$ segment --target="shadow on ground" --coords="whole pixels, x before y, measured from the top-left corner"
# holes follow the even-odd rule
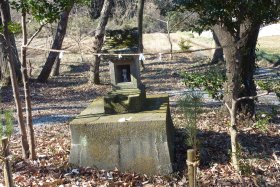
[[[199,153],[200,169],[206,169],[212,167],[214,163],[223,164],[228,164],[230,161],[230,138],[229,134],[225,133],[219,133],[212,131],[199,131],[197,136],[199,141]],[[241,158],[250,158],[261,159],[272,158],[272,154],[276,152],[276,153],[280,155],[280,135],[274,136],[267,134],[263,134],[259,133],[253,134],[241,132],[238,137],[240,145],[241,151]],[[186,145],[186,141],[187,135],[185,129],[176,129],[175,146],[175,169],[180,172],[184,171],[186,168],[186,152],[189,147]]]

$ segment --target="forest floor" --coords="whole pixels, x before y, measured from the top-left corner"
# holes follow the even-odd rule
[[[185,86],[180,77],[180,72],[191,71],[209,67],[207,59],[199,54],[189,54],[181,56],[174,56],[173,60],[169,60],[167,55],[161,61],[156,57],[146,57],[146,69],[141,74],[142,80],[146,87],[147,94],[162,93],[168,93],[170,96],[171,110],[173,122],[176,128],[175,147],[175,161],[178,171],[166,176],[150,176],[129,172],[120,172],[117,168],[111,171],[107,171],[100,168],[83,168],[75,167],[69,164],[70,142],[70,136],[69,121],[87,107],[92,100],[103,96],[110,91],[108,65],[104,62],[101,67],[101,77],[102,85],[92,85],[88,83],[88,73],[89,67],[87,63],[79,63],[63,61],[60,76],[50,78],[47,84],[38,83],[31,79],[31,92],[35,133],[38,159],[33,161],[21,159],[20,137],[17,126],[10,140],[11,157],[10,157],[14,181],[17,186],[187,186],[188,182],[185,170],[185,157],[187,148],[184,117],[177,104],[178,100],[186,90]],[[220,112],[221,102],[205,98],[204,113],[200,116],[198,126],[199,151],[198,182],[200,186],[280,186],[280,125],[279,106],[274,103],[257,103],[258,112],[268,111],[273,117],[265,130],[253,128],[244,122],[239,124],[239,132],[241,167],[242,174],[236,173],[230,163],[230,152],[229,121],[227,114]],[[1,108],[14,108],[11,88],[5,88],[1,90],[2,99]],[[0,175],[0,183],[3,183],[3,176]],[[279,71],[278,67],[273,70]],[[23,89],[21,95],[23,99]]]

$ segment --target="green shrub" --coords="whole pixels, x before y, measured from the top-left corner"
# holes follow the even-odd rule
[[[105,42],[106,48],[111,49],[117,49],[128,48],[137,47],[138,41],[138,33],[136,28],[131,28],[133,29],[114,30],[107,30],[106,33],[106,37],[107,37]]]
[[[240,168],[241,174],[247,176],[251,176],[253,171],[253,168],[251,163],[250,160],[241,159],[239,162],[239,166]]]
[[[220,100],[224,97],[221,91],[223,87],[223,83],[224,83],[226,79],[225,70],[224,70],[219,67],[215,67],[208,70],[210,71],[204,72],[186,72],[182,75],[186,86],[192,89],[197,88],[205,90],[212,98]]]
[[[193,91],[185,95],[182,99],[178,101],[178,103],[186,119],[187,123],[185,128],[188,136],[187,140],[187,144],[192,147],[196,150],[197,148],[198,143],[197,136],[198,131],[197,126],[198,119],[199,115],[203,112],[202,107],[202,96],[200,93]]]
[[[13,22],[9,22],[8,25],[8,30],[14,34],[22,33],[21,32],[21,25],[19,23]],[[0,28],[0,32],[3,33],[4,28],[3,27],[1,24]]]
[[[178,44],[181,50],[184,51],[189,50],[191,48],[190,41],[191,40],[188,40],[181,38]]]
[[[0,137],[2,140],[2,137],[10,137],[12,135],[13,129],[13,119],[12,112],[8,110],[4,110],[2,109],[0,113]]]
[[[270,81],[258,80],[260,81],[256,81],[257,84],[261,89],[266,90],[270,92],[272,91],[276,93],[277,97],[280,98],[280,80]]]
[[[270,114],[266,113],[258,113],[256,116],[256,123],[252,126],[255,128],[263,132],[266,132],[268,130],[268,126],[269,122],[272,117]]]
[[[280,54],[277,54],[269,53],[263,50],[257,50],[256,53],[256,60],[259,61],[264,61],[274,65],[280,62]]]

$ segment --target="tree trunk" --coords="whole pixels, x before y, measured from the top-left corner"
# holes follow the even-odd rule
[[[237,136],[238,132],[237,131],[237,124],[236,120],[237,116],[236,117],[237,111],[236,100],[238,97],[239,92],[241,87],[240,77],[240,71],[241,57],[239,53],[239,50],[235,47],[225,48],[224,50],[226,62],[227,72],[227,80],[225,86],[225,101],[228,106],[231,106],[230,116],[231,118],[230,134],[231,140],[231,155],[232,163],[237,172],[239,169],[237,150],[237,147],[238,143]],[[233,44],[231,39],[231,42],[227,42]]]
[[[16,45],[14,35],[13,33],[9,33],[9,38],[11,45],[12,53],[14,56],[14,61],[12,62],[14,65],[15,70],[17,79],[20,81],[22,77],[21,76],[21,67],[20,62]],[[3,11],[4,9],[3,15],[7,21],[7,22],[11,22],[10,8],[9,3],[8,1],[3,1]],[[8,65],[7,60],[4,59],[7,59],[7,52],[4,48],[4,57],[3,64],[1,65],[0,63],[0,67],[1,66],[7,67]],[[6,45],[7,45],[2,35],[0,37],[1,47],[7,48]],[[6,80],[10,79],[9,76],[10,75],[6,76],[8,74],[4,75],[4,76]],[[2,15],[0,18],[0,25],[2,25]],[[2,59],[0,60],[1,62],[2,60]],[[2,69],[1,67],[0,68]]]
[[[138,51],[139,53],[143,53],[143,48],[144,50],[143,43],[143,18],[144,6],[145,0],[138,0],[138,15],[137,19],[138,29]],[[140,60],[142,68],[145,69],[144,62],[143,60]]]
[[[215,44],[215,48],[216,48],[211,61],[211,64],[216,64],[221,61],[224,61],[223,52],[223,48],[222,50],[221,45],[216,33],[214,32],[216,31],[212,30],[213,37]]]
[[[4,171],[4,175],[5,187],[14,187],[14,184],[12,175],[12,171],[10,163],[8,158],[9,154],[9,141],[7,137],[3,137],[1,142],[2,146],[2,155],[0,155],[4,157],[3,165],[4,165],[3,169]]]
[[[168,39],[170,46],[170,60],[174,59],[173,58],[173,53],[172,55],[173,51],[173,47],[170,33],[170,29],[169,26],[170,28],[169,21],[168,19],[167,24],[167,29]]]
[[[241,49],[241,62],[242,60],[241,69],[241,74],[242,82],[243,86],[238,97],[253,96],[257,95],[255,82],[253,77],[255,72],[255,63],[256,57],[255,53],[257,41],[258,36],[260,28],[260,24],[256,23],[257,24],[253,24],[248,21],[243,25],[243,26],[241,30],[241,38],[243,34],[245,39],[244,41],[244,46],[242,51]],[[255,101],[251,99],[246,99],[241,101],[238,105],[238,107],[250,117],[252,117],[255,113]]]
[[[240,73],[240,69],[241,59],[240,52],[236,45],[236,37],[231,34],[224,25],[222,28],[222,26],[216,25],[213,29],[217,35],[218,39],[222,45],[222,46],[226,46],[223,50],[225,56],[226,64],[226,74],[227,80],[224,87],[224,102],[229,104],[230,107],[232,99],[238,98],[238,91],[241,87],[241,82],[239,78]]]
[[[1,85],[8,85],[10,81],[9,73],[8,68],[8,60],[6,48],[5,40],[3,36],[1,34],[0,36],[0,79]]]
[[[237,102],[236,100],[232,100],[232,104],[230,110],[231,123],[230,128],[231,146],[231,150],[232,150],[231,154],[231,158],[233,166],[237,172],[238,171],[239,171],[238,153],[238,148],[237,133],[238,135],[237,126],[237,118],[236,114],[237,110]]]
[[[101,59],[100,57],[95,55],[93,58],[93,61],[90,67],[90,71],[92,72],[91,75],[90,82],[94,84],[99,85],[100,83],[99,67],[100,65]]]
[[[106,26],[113,6],[113,0],[105,0],[103,6],[101,13],[101,15],[96,31],[94,38],[93,47],[93,52],[96,53],[100,53],[103,46],[105,33]],[[90,82],[94,84],[100,84],[99,65],[100,67],[100,56],[96,55],[95,54],[92,62],[90,65]]]
[[[240,74],[241,70],[241,57],[239,48],[235,45],[236,37],[229,32],[225,26],[223,27],[219,26],[215,26],[215,30],[220,41],[223,46],[228,46],[224,48],[225,59],[226,61],[226,70],[227,68],[226,74],[227,80],[224,87],[224,101],[228,108],[230,114],[231,120],[230,132],[231,142],[231,153],[232,163],[237,172],[239,171],[237,149],[237,132],[236,111],[237,113],[236,104],[236,100],[238,97],[241,86]]]
[[[32,118],[32,110],[30,93],[30,89],[28,76],[27,71],[27,58],[26,60],[27,54],[27,48],[23,47],[22,46],[21,51],[22,73],[24,90],[25,99],[26,117],[26,123],[28,131],[28,138],[30,149],[30,157],[32,160],[36,159],[35,145],[35,141],[33,125]],[[22,12],[22,35],[23,39],[22,44],[23,46],[27,45],[27,37],[26,18],[26,13],[24,12]]]
[[[6,2],[4,0],[0,0],[0,7],[1,15],[3,23],[3,30],[4,36],[6,39],[7,47],[9,62],[9,67],[10,75],[13,91],[17,112],[18,124],[20,129],[21,135],[21,141],[23,158],[28,158],[30,153],[29,151],[29,147],[27,139],[26,128],[24,124],[22,108],[20,99],[19,94],[18,84],[17,83],[15,70],[14,65],[14,56],[11,42],[9,38],[11,35],[9,34],[8,25],[8,21],[5,16],[6,7],[4,2]]]
[[[223,50],[225,56],[227,72],[227,83],[225,84],[224,97],[225,102],[231,103],[231,96],[227,96],[232,92],[228,89],[229,85],[229,82],[232,76],[233,71],[238,71],[237,73],[240,78],[241,75],[241,80],[239,77],[240,84],[236,98],[246,96],[256,96],[256,86],[253,78],[255,67],[255,52],[257,40],[260,24],[257,23],[253,24],[248,20],[240,27],[240,32],[237,36],[233,36],[229,31],[225,30],[219,26],[215,26],[213,29],[217,35],[219,41],[222,46],[225,46]],[[254,100],[246,100],[248,99],[238,102],[237,109],[239,111],[245,112],[247,115],[248,113],[251,118],[254,114],[255,110],[255,105]],[[237,57],[234,53],[238,50],[238,54],[240,59],[240,68],[237,70],[233,70],[230,64],[235,63]],[[233,46],[236,48],[233,51]],[[232,38],[229,40],[225,38]]]
[[[52,49],[60,50],[62,46],[63,41],[66,34],[67,26],[68,22],[69,14],[74,4],[74,1],[71,7],[70,5],[69,8],[63,12],[61,13],[59,23],[58,21],[57,29],[54,41],[52,45]],[[47,82],[47,81],[49,77],[53,66],[56,59],[59,54],[58,52],[50,52],[48,56],[47,60],[40,74],[37,79],[37,81],[43,83]]]
[[[56,59],[55,65],[52,72],[52,76],[59,76],[59,72],[61,59],[60,59],[58,55]]]
[[[214,29],[217,35],[218,39],[225,48],[223,50],[225,57],[227,73],[226,74],[227,80],[224,87],[224,101],[228,108],[230,113],[231,121],[230,133],[231,137],[232,158],[232,162],[235,169],[239,172],[237,149],[237,140],[238,136],[237,125],[237,112],[244,108],[248,111],[254,113],[255,103],[244,99],[238,102],[237,101],[238,98],[246,96],[256,96],[256,89],[253,78],[254,71],[255,65],[255,50],[257,38],[260,26],[261,25],[257,23],[253,24],[248,20],[241,25],[239,32],[233,33],[226,28],[226,26],[215,26]]]

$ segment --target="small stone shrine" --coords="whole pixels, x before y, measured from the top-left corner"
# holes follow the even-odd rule
[[[146,97],[144,85],[141,84],[140,79],[140,72],[138,56],[130,56],[117,56],[110,58],[109,64],[111,83],[113,90],[112,92],[108,93],[108,95],[104,97],[104,104],[105,114],[123,113],[136,112],[141,112]],[[116,51],[118,54],[130,52],[126,50],[122,50],[120,51]]]
[[[146,95],[144,86],[140,80],[140,72],[138,56],[128,55],[118,56],[109,59],[110,75],[113,90],[103,98],[94,100],[87,108],[70,123],[71,135],[71,140],[70,163],[80,166],[87,167],[94,167],[111,170],[117,168],[122,171],[132,171],[149,175],[162,174],[168,174],[173,172],[173,126],[170,114],[169,105],[169,100],[167,95]],[[128,53],[128,51],[115,51],[119,54],[124,53]]]

